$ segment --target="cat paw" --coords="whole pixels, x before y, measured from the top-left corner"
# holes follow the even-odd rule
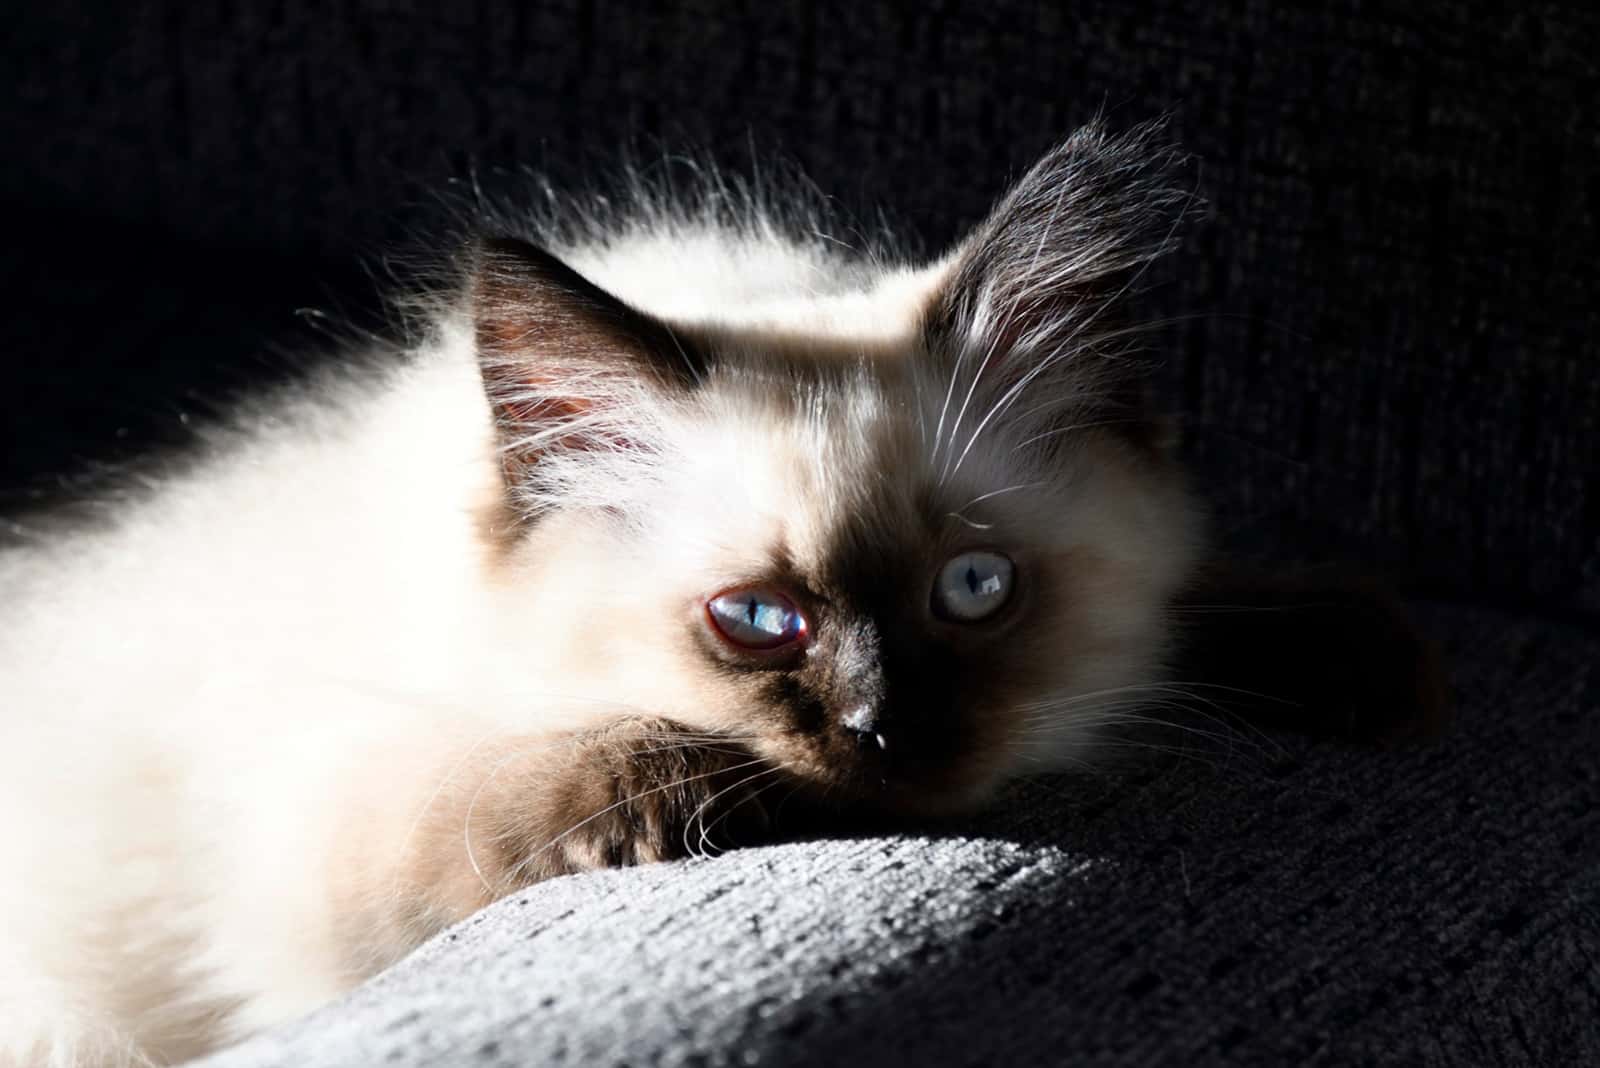
[[[540,830],[520,843],[526,854],[518,861],[525,874],[535,879],[557,874],[711,854],[764,839],[771,828],[762,790],[775,784],[777,770],[737,744],[694,733],[667,719],[637,716],[574,737],[570,754],[553,762],[551,776],[540,791],[543,811],[534,823]]]

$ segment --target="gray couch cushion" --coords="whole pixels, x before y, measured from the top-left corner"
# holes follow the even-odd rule
[[[1235,742],[1113,775],[1025,784],[992,814],[937,833],[783,845],[701,860],[547,882],[473,917],[336,1005],[206,1062],[212,1068],[278,1065],[915,1063],[937,1065],[1061,1062],[1089,1064],[1600,1063],[1600,637],[1579,628],[1438,607],[1423,615],[1454,661],[1462,721],[1448,741],[1431,748],[1381,754],[1290,738]]]

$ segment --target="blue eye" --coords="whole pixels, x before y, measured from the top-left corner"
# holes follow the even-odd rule
[[[1014,566],[1011,560],[1002,554],[984,551],[961,553],[947,561],[939,573],[933,593],[934,608],[939,615],[956,622],[976,622],[988,617],[1000,609],[1010,597],[1014,583]]]
[[[707,601],[708,618],[719,635],[733,645],[750,650],[771,650],[793,643],[805,635],[806,622],[794,604],[782,595],[765,588],[746,588],[727,591]]]

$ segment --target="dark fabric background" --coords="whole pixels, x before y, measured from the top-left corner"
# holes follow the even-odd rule
[[[954,237],[1046,146],[1101,110],[1120,126],[1170,111],[1175,135],[1198,156],[1207,209],[1141,297],[1147,315],[1171,319],[1161,380],[1228,539],[1255,551],[1365,563],[1437,602],[1420,616],[1452,656],[1461,724],[1442,746],[1379,756],[1296,740],[1291,760],[1196,761],[1052,803],[1043,792],[994,816],[1028,831],[1009,851],[902,836],[555,881],[485,912],[338,1006],[223,1058],[228,1064],[518,1063],[729,1063],[749,1049],[786,1064],[828,1051],[854,1060],[1119,1064],[1595,1063],[1600,868],[1596,616],[1600,609],[1600,365],[1594,260],[1600,245],[1600,19],[1590,4],[1332,3],[1308,12],[1271,0],[1020,3],[700,3],[632,8],[590,0],[530,4],[180,0],[142,5],[50,0],[0,17],[0,196],[7,252],[0,261],[0,515],[78,487],[60,477],[187,438],[233,387],[292,375],[334,322],[373,323],[389,247],[427,232],[455,183],[530,166],[572,180],[634,143],[703,146],[738,172],[767,149],[780,149],[864,218],[880,203],[931,250]],[[1113,858],[1084,881],[1055,855]],[[586,1000],[572,977],[605,973]],[[797,880],[815,896],[772,896]]]
[[[602,163],[623,144],[697,144],[742,170],[753,152],[782,149],[846,206],[869,212],[879,202],[932,249],[954,237],[1039,151],[1100,110],[1122,125],[1171,111],[1177,137],[1199,157],[1208,212],[1144,298],[1149,314],[1175,317],[1164,380],[1229,537],[1282,552],[1364,561],[1419,592],[1585,616],[1600,608],[1600,499],[1586,491],[1600,459],[1596,289],[1600,19],[1585,5],[1334,3],[1315,13],[1272,3],[709,3],[628,6],[594,1],[419,6],[376,0],[117,4],[62,0],[12,11],[1,34],[1,200],[13,222],[4,272],[3,489],[17,502],[46,477],[186,434],[187,418],[235,383],[286,373],[308,333],[295,311],[307,305],[364,322],[385,243],[418,230],[452,181],[524,165],[568,176]]]

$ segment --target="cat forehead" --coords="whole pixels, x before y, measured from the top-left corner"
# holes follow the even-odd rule
[[[949,540],[953,534],[978,529],[962,509],[987,492],[1023,477],[1001,453],[980,444],[959,471],[947,478],[933,433],[938,409],[925,384],[916,384],[904,353],[884,352],[877,361],[811,348],[803,361],[778,370],[772,362],[712,381],[683,425],[681,473],[668,492],[673,510],[688,510],[711,556],[720,563],[732,560],[753,574],[772,568],[797,570],[811,576],[836,575],[867,559],[890,559]]]
[[[563,253],[575,268],[639,309],[688,330],[764,338],[770,344],[789,338],[819,354],[831,348],[844,351],[855,345],[904,345],[918,332],[929,305],[953,268],[949,258],[925,265],[842,264],[835,255],[812,252],[781,242],[740,238],[717,230],[700,233],[642,233],[598,247],[573,249]]]
[[[857,506],[868,485],[901,485],[919,480],[924,473],[914,454],[915,417],[898,391],[897,375],[858,361],[827,368],[773,359],[756,366],[726,368],[712,378],[684,419],[680,446],[687,462],[686,480],[730,509],[739,509],[753,518],[781,519],[791,524]]]

